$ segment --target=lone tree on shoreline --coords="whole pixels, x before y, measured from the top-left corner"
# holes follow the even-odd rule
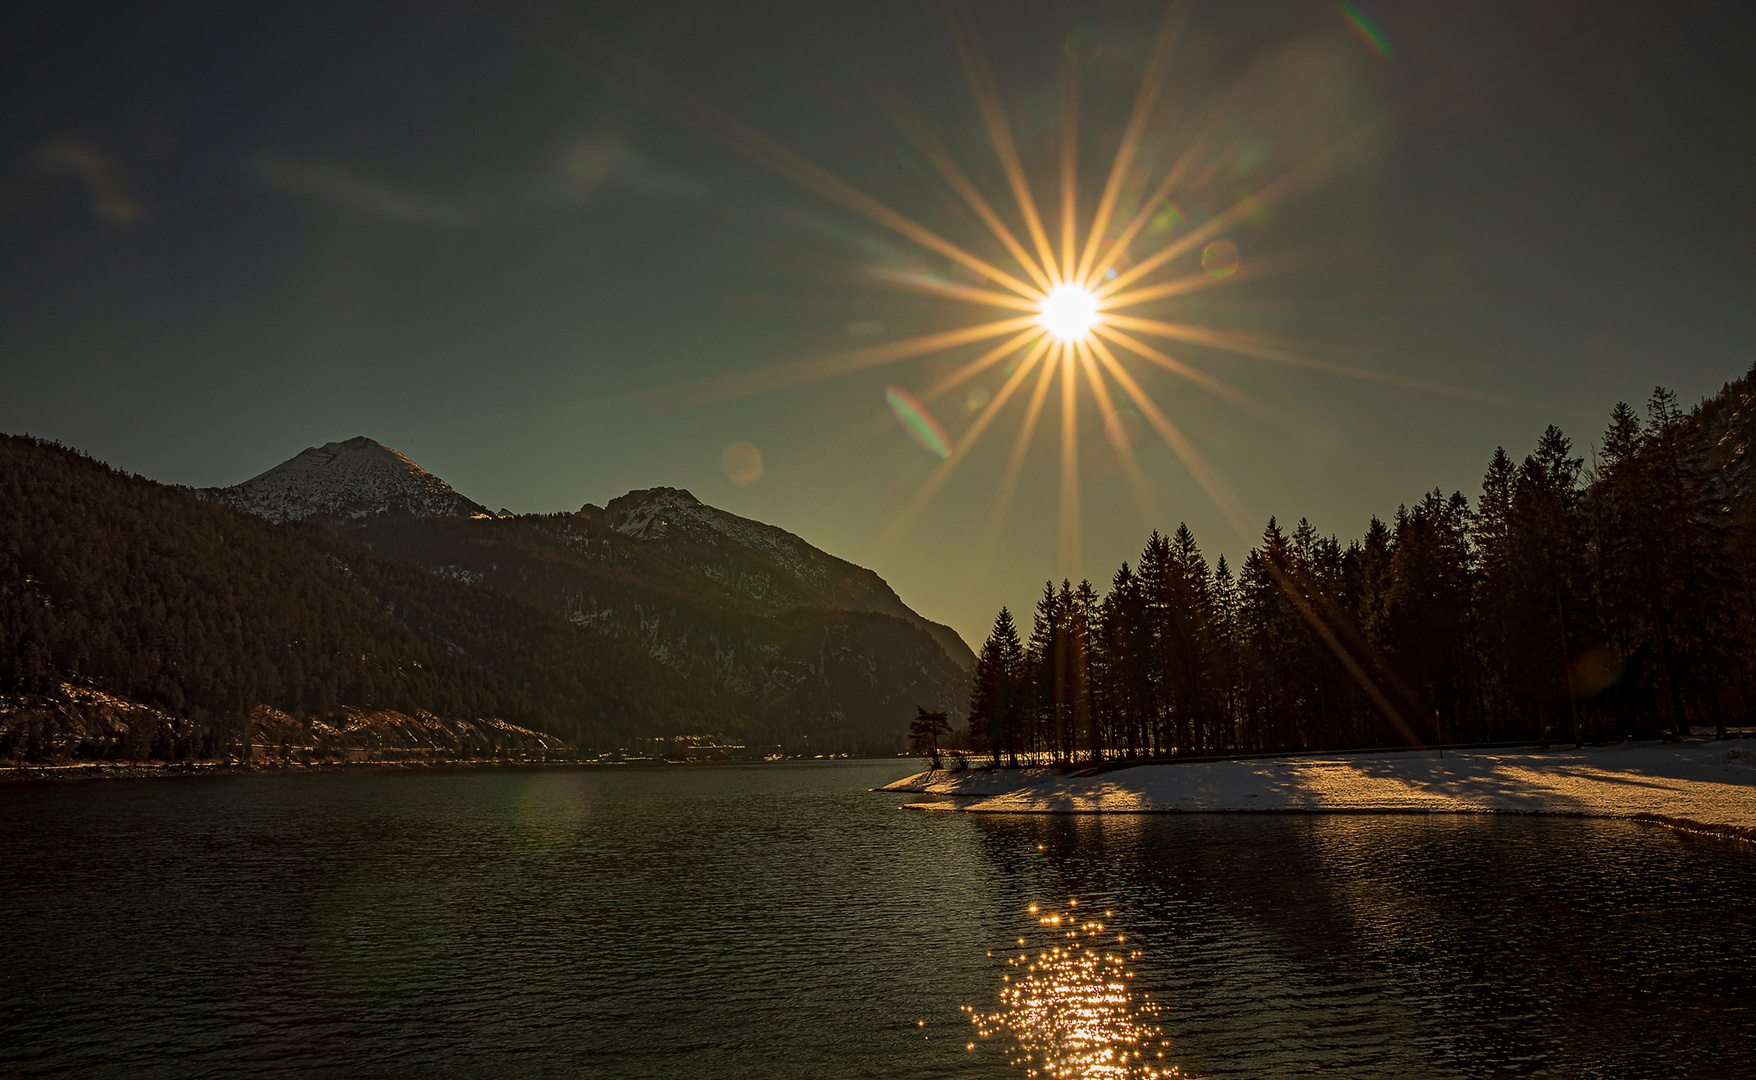
[[[931,769],[939,769],[942,765],[940,744],[942,739],[950,733],[951,729],[946,712],[929,712],[923,707],[917,706],[917,718],[910,723],[911,741],[914,753],[930,760]]]

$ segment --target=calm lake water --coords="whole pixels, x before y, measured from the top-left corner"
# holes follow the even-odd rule
[[[910,771],[904,762],[241,777],[0,787],[0,1075],[195,1077],[291,1072],[317,1077],[1010,1077],[1053,1066],[1056,1076],[1337,1076],[1399,1078],[1756,1076],[1756,848],[1629,823],[1503,818],[1316,816],[1009,817],[899,811],[907,797],[866,791]]]

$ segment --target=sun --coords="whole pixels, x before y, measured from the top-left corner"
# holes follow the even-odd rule
[[[1053,289],[1039,305],[1039,322],[1055,338],[1064,342],[1084,341],[1097,324],[1099,317],[1098,299],[1087,289],[1075,284],[1063,284]]]
[[[1172,196],[1197,183],[1214,151],[1205,133],[1180,146],[1153,144],[1154,118],[1183,107],[1165,92],[1185,22],[1186,4],[1166,4],[1105,179],[1093,199],[1080,193],[1080,58],[1070,51],[1059,62],[1059,169],[1052,174],[1053,201],[1039,202],[971,14],[959,5],[949,8],[952,34],[1008,197],[993,201],[895,87],[878,80],[871,89],[885,113],[984,229],[971,233],[987,250],[939,232],[720,111],[673,88],[674,100],[726,145],[834,203],[880,225],[918,249],[913,255],[863,269],[884,285],[965,306],[950,325],[921,334],[696,381],[687,390],[705,400],[762,393],[931,356],[981,350],[946,366],[919,394],[891,385],[885,395],[896,421],[940,462],[873,543],[874,555],[900,540],[1009,406],[1021,413],[980,541],[981,551],[992,551],[1045,414],[1059,429],[1060,560],[1064,576],[1079,577],[1081,561],[1081,401],[1096,407],[1107,434],[1125,413],[1152,430],[1244,541],[1256,536],[1253,516],[1141,378],[1166,375],[1259,415],[1265,407],[1227,382],[1162,350],[1154,340],[1431,391],[1458,390],[1303,356],[1272,336],[1154,316],[1175,312],[1177,298],[1210,288],[1233,288],[1276,264],[1256,259],[1246,275],[1229,234],[1273,205],[1319,184],[1345,157],[1342,144],[1326,147],[1238,196],[1236,203],[1190,220]],[[1145,521],[1164,521],[1160,500],[1127,439],[1111,439],[1115,463]],[[971,416],[953,438],[931,414],[932,403],[959,391]],[[675,401],[675,385],[658,390]]]

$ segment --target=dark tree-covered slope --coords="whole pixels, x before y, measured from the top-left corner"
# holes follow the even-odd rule
[[[757,723],[753,732],[801,749],[805,734],[871,750],[900,749],[904,727],[919,705],[959,712],[967,677],[935,635],[913,618],[830,605],[823,597],[774,573],[774,588],[759,595],[702,572],[674,551],[620,531],[596,515],[555,514],[499,518],[381,519],[347,529],[341,534],[378,554],[424,567],[436,575],[478,584],[542,607],[579,625],[592,626],[646,653],[699,685],[713,686],[739,702]]]
[[[586,504],[577,517],[606,525],[620,535],[636,538],[705,576],[778,612],[800,607],[885,614],[902,619],[932,636],[955,664],[967,671],[975,661],[972,651],[952,628],[927,620],[907,606],[883,579],[871,570],[830,555],[782,528],[741,517],[703,503],[686,491],[662,487],[628,493],[601,508]]]
[[[738,712],[634,649],[507,595],[396,564],[313,526],[282,526],[197,499],[192,494],[117,472],[72,450],[26,438],[0,436],[0,695],[47,695],[63,682],[92,686],[189,721],[183,757],[238,743],[253,707],[265,704],[300,716],[379,708],[462,717],[501,716],[567,737],[589,741],[656,725],[684,730],[724,729],[743,720]]]

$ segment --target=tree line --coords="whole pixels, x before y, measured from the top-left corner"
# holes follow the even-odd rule
[[[1102,594],[1088,581],[1045,584],[1026,637],[1008,609],[1000,610],[972,673],[969,737],[994,763],[1523,741],[1598,741],[1686,734],[1692,724],[1711,725],[1722,738],[1729,719],[1746,717],[1756,686],[1756,572],[1746,528],[1753,378],[1749,375],[1687,414],[1665,389],[1654,390],[1644,417],[1618,404],[1599,447],[1586,457],[1553,425],[1521,463],[1496,450],[1476,500],[1435,490],[1345,545],[1301,520],[1289,532],[1273,519],[1234,572],[1223,556],[1210,566],[1188,527],[1152,536],[1135,565],[1121,565]]]

